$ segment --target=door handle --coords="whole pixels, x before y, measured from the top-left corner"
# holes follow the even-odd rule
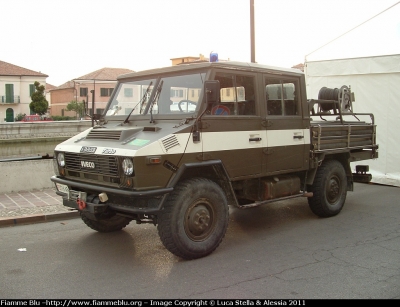
[[[249,141],[259,141],[263,140],[259,137],[254,137],[256,138],[249,138]]]
[[[305,137],[302,135],[294,135],[293,138],[296,139],[302,139]]]

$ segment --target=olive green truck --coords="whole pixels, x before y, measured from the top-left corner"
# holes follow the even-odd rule
[[[119,76],[117,84],[103,113],[94,117],[96,125],[56,146],[54,154],[55,175],[51,179],[55,184],[58,195],[62,196],[64,205],[78,210],[85,225],[99,232],[120,231],[134,219],[138,224],[151,223],[156,225],[161,241],[170,252],[184,259],[193,259],[209,255],[219,246],[227,230],[230,206],[246,209],[276,201],[306,196],[311,211],[319,217],[333,217],[343,209],[347,192],[353,190],[354,182],[369,182],[371,178],[367,165],[356,165],[354,171],[349,163],[378,158],[378,146],[376,142],[376,127],[373,114],[353,112],[354,94],[348,85],[335,88],[322,87],[316,99],[307,99],[305,76],[300,70],[279,68],[252,63],[226,62],[202,62],[142,71]]]

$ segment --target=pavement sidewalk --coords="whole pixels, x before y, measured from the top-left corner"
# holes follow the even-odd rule
[[[79,217],[79,214],[77,210],[70,209],[62,205],[62,198],[55,193],[55,188],[48,188],[40,190],[26,191],[4,193],[0,194],[0,227],[4,227],[42,222],[46,222]]]

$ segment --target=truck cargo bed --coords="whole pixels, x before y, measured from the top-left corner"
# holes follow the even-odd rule
[[[376,126],[374,122],[372,114],[370,123],[363,121],[345,121],[343,120],[339,121],[331,120],[311,121],[310,137],[311,143],[311,149],[314,153],[329,151],[364,149],[371,149],[375,150],[379,147],[376,144]],[[346,114],[358,117],[356,116],[367,115],[371,114],[356,114]]]

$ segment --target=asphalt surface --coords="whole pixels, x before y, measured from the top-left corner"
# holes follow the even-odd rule
[[[306,199],[300,198],[270,204],[246,210],[230,208],[230,219],[227,233],[221,244],[211,255],[197,260],[185,261],[168,252],[159,239],[156,227],[150,224],[138,225],[132,222],[120,232],[102,234],[90,229],[79,219],[73,219],[19,226],[3,227],[0,231],[0,294],[0,298],[57,298],[116,299],[120,298],[145,299],[212,299],[373,299],[399,300],[400,294],[400,189],[396,187],[362,184],[355,184],[355,191],[348,193],[345,206],[339,215],[325,219],[316,217],[309,208]]]

